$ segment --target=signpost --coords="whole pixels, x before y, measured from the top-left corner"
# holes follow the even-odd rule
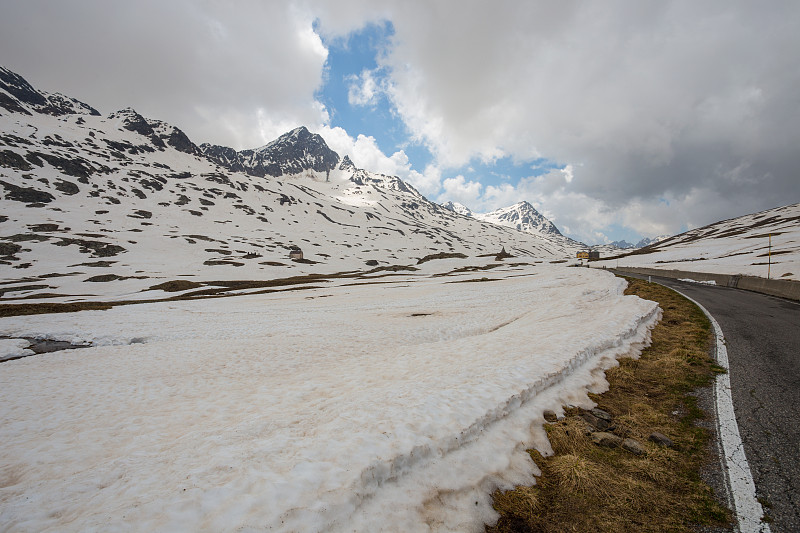
[[[771,233],[769,233],[769,239],[768,260],[768,274],[767,279],[770,279],[771,263]]]

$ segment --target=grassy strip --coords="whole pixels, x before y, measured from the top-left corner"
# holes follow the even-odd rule
[[[564,418],[545,426],[555,454],[546,458],[533,449],[528,451],[542,471],[536,485],[494,494],[494,507],[502,515],[496,526],[485,528],[490,533],[526,532],[623,532],[696,531],[696,525],[730,526],[731,513],[716,500],[710,487],[701,480],[700,470],[713,459],[709,432],[696,424],[704,415],[690,391],[711,385],[715,372],[721,371],[710,358],[711,328],[706,316],[693,304],[672,290],[637,279],[626,278],[629,283],[626,293],[658,302],[663,311],[663,317],[652,333],[652,344],[638,360],[622,359],[619,366],[606,372],[611,390],[601,395],[590,395],[600,408],[613,415],[618,437],[635,439],[645,447],[644,455],[636,455],[622,448],[601,447],[593,443],[579,409],[568,409]],[[654,430],[668,436],[675,444],[669,448],[647,440]]]

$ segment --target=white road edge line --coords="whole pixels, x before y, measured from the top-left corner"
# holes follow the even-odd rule
[[[717,428],[723,450],[724,469],[732,497],[740,533],[770,533],[769,525],[761,520],[764,515],[763,508],[756,498],[754,483],[741,439],[733,407],[729,374],[729,365],[724,335],[719,325],[712,315],[700,304],[680,291],[675,290],[699,307],[709,319],[714,329],[716,340],[716,354],[717,364],[726,370],[726,373],[717,375],[715,382],[714,395],[717,414]]]

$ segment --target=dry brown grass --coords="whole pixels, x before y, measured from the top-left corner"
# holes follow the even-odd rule
[[[708,432],[695,423],[704,416],[690,392],[698,387],[709,386],[717,368],[709,355],[711,338],[710,325],[701,310],[670,289],[630,278],[627,293],[658,302],[664,313],[662,320],[652,333],[653,343],[638,360],[621,360],[620,366],[607,372],[611,390],[603,394],[591,396],[598,406],[613,415],[619,437],[637,439],[646,449],[645,455],[637,456],[621,448],[602,448],[592,443],[578,409],[567,409],[565,418],[546,427],[555,455],[545,458],[534,450],[528,451],[543,473],[534,487],[519,487],[512,491],[494,493],[494,506],[502,516],[496,525],[485,529],[492,533],[529,532],[639,532],[696,531],[696,525],[728,526],[730,512],[715,499],[711,489],[701,480],[700,469],[712,459]],[[648,441],[648,437],[654,430],[667,435],[675,444],[671,449]]]

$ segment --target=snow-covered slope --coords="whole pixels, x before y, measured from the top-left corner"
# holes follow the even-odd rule
[[[260,149],[238,152],[226,147],[197,146],[176,127],[125,109],[103,117],[87,104],[37,91],[16,74],[2,69],[0,76],[0,274],[4,289],[1,301],[71,301],[117,298],[140,298],[143,290],[166,281],[257,280],[411,265],[429,254],[494,255],[502,249],[540,261],[561,261],[574,257],[574,248],[562,237],[527,233],[462,216],[431,202],[400,178],[368,172],[330,150],[321,137],[299,127]],[[303,261],[289,261],[288,251],[299,246],[305,255]]]
[[[635,266],[727,274],[741,274],[764,277],[769,274],[771,278],[800,280],[800,204],[793,204],[719,222],[664,239],[628,254],[593,264],[611,266]],[[772,247],[770,252],[770,234]]]
[[[637,354],[659,312],[655,303],[624,295],[625,282],[603,271],[542,265],[518,267],[505,263],[487,273],[446,273],[455,260],[425,262],[434,271],[290,292],[127,306],[106,311],[0,318],[0,331],[15,337],[43,337],[93,343],[93,347],[6,361],[0,369],[0,474],[0,523],[10,531],[72,531],[480,532],[497,518],[491,507],[491,492],[533,482],[536,469],[526,449],[550,450],[542,425],[544,408],[560,411],[563,405],[593,406],[585,392],[604,389],[603,370],[621,356]],[[485,275],[493,281],[474,284]]]

